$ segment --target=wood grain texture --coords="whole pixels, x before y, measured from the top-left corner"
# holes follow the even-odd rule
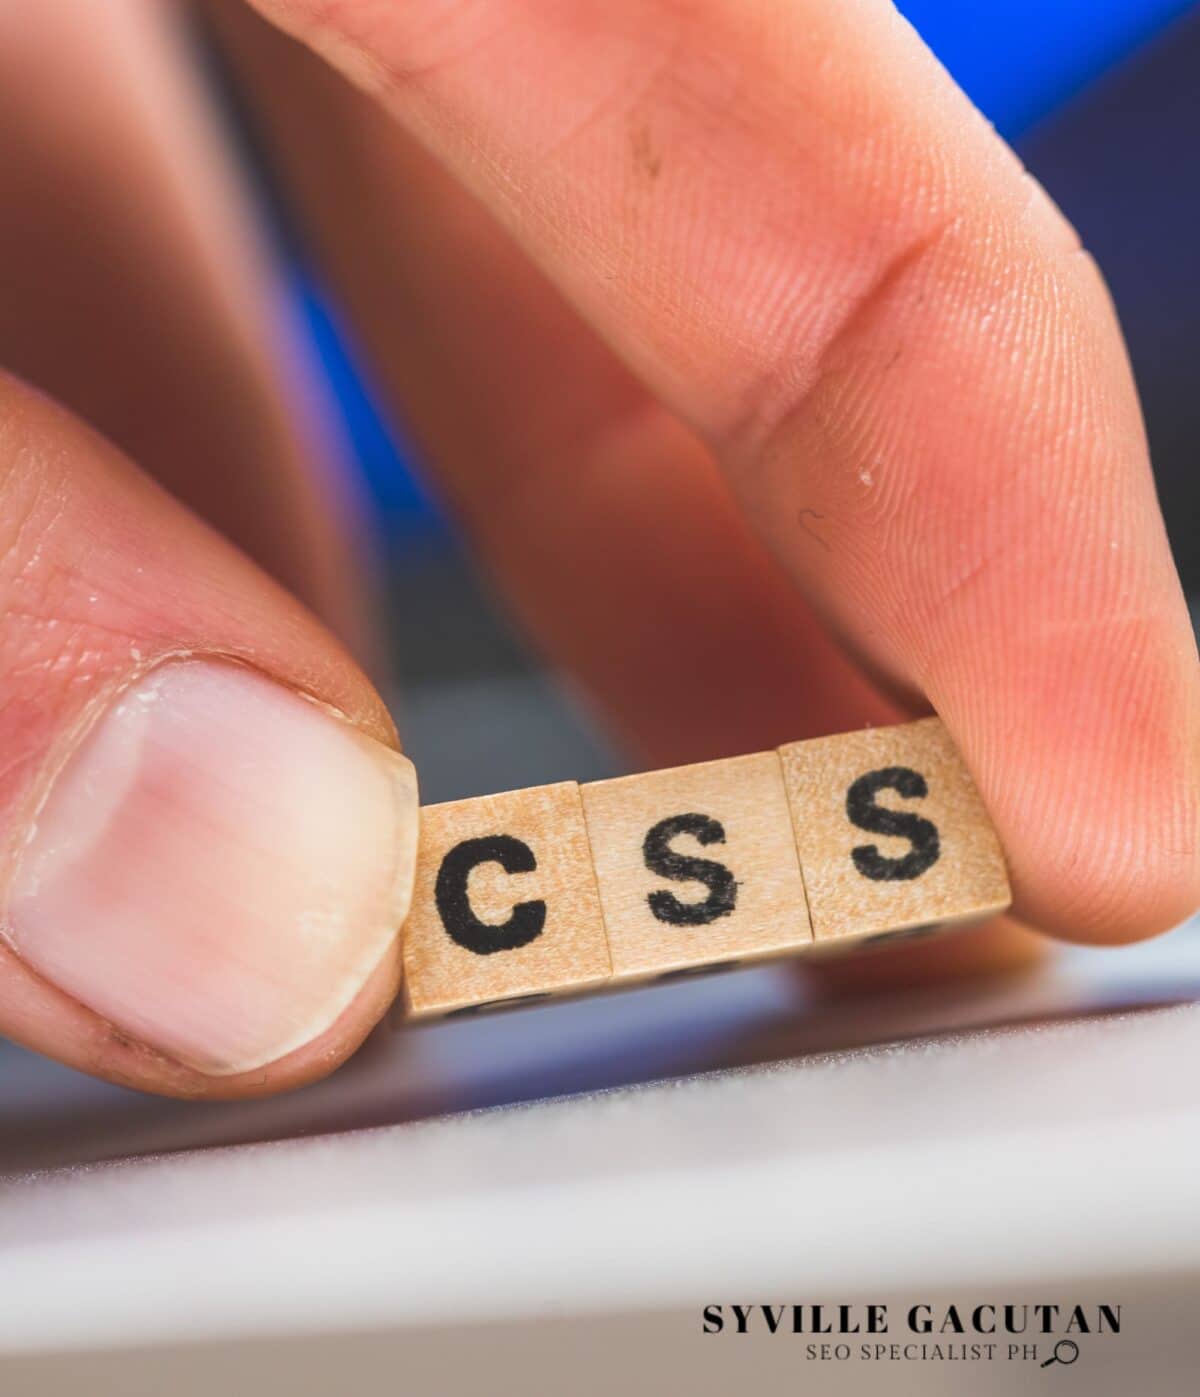
[[[413,907],[404,929],[404,1002],[410,1018],[440,1014],[501,1000],[592,988],[610,978],[611,968],[578,787],[570,782],[430,806],[423,809]],[[498,858],[517,868],[507,872]]]
[[[404,929],[404,1017],[424,1017],[650,979],[782,954],[831,952],[859,941],[983,918],[1005,909],[1012,900],[1000,844],[968,772],[939,719],[795,743],[770,752],[594,783],[562,783],[423,808],[413,907]]]
[[[860,938],[989,916],[1007,908],[1012,898],[999,841],[970,776],[939,718],[791,744],[779,749],[816,943],[842,938]]]
[[[812,937],[779,758],[771,752],[589,784],[580,788],[616,981],[629,981],[702,966],[782,954],[811,943]]]

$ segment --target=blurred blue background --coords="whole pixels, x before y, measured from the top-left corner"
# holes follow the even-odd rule
[[[898,6],[973,100],[1010,141],[1020,138],[1034,123],[1046,117],[1194,5],[1194,0],[898,0]]]

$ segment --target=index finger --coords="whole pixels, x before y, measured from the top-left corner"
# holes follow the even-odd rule
[[[389,8],[354,0],[259,0],[259,5],[369,86],[494,209],[626,361],[713,445],[746,508],[799,582],[855,648],[906,688],[926,693],[956,736],[1006,842],[1020,915],[1062,933],[1098,940],[1144,935],[1175,923],[1200,901],[1200,679],[1194,641],[1158,513],[1135,394],[1103,285],[1055,209],[885,0],[824,0],[542,4],[541,0],[430,1]]]

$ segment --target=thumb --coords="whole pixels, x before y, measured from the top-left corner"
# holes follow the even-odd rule
[[[0,1032],[74,1066],[130,1085],[182,1095],[244,1095],[296,1084],[330,1070],[354,1048],[387,1006],[399,977],[395,942],[410,898],[418,820],[415,776],[377,694],[341,648],[298,603],[71,416],[10,378],[0,376],[0,1014]]]

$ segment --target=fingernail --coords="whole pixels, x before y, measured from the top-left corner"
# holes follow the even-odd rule
[[[261,1066],[309,1042],[334,1023],[378,964],[408,913],[419,819],[413,764],[324,707],[244,666],[218,659],[165,662],[118,696],[61,769],[36,817],[10,889],[6,930],[18,955],[41,976],[144,1044],[211,1075],[228,1075]]]

